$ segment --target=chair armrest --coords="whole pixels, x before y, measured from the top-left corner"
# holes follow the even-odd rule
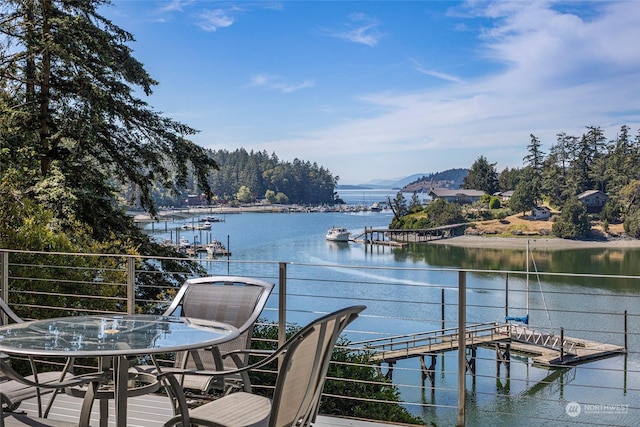
[[[102,373],[82,375],[74,376],[73,378],[55,382],[41,383],[29,380],[18,373],[6,362],[0,358],[0,370],[8,378],[29,386],[50,389],[61,389],[67,387],[85,384],[92,382],[104,383],[108,380],[106,373]]]
[[[269,356],[277,350],[272,350],[250,349],[238,349],[222,354],[222,358],[232,357],[235,355],[243,355],[245,354],[263,356]]]
[[[178,370],[174,369],[170,372],[162,373],[157,376],[164,378],[173,375],[191,375],[214,376],[225,376],[239,374],[258,368],[262,367],[272,362],[286,352],[289,346],[294,343],[289,342],[275,351],[265,350],[238,350],[226,353],[225,356],[228,355],[232,356],[241,353],[247,353],[267,356],[259,361],[252,364],[240,367],[236,369],[212,371],[210,370],[196,370],[190,369]]]

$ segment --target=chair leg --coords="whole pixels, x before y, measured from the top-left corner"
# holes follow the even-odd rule
[[[70,356],[67,360],[61,374],[60,381],[64,380],[67,373],[70,373],[75,362],[75,358]],[[63,391],[57,388],[52,394],[43,415],[39,412],[39,416],[47,418],[55,399],[57,396],[57,394]],[[41,407],[39,403],[39,411],[41,411]]]
[[[100,417],[100,427],[106,427],[108,426],[108,422],[109,408],[108,399],[100,399],[99,401]]]

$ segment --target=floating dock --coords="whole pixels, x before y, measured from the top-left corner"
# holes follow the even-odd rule
[[[599,359],[626,353],[626,347],[578,338],[567,337],[546,332],[537,331],[528,327],[509,323],[482,323],[465,326],[465,349],[469,349],[470,357],[467,361],[467,368],[475,379],[476,353],[478,346],[496,350],[496,367],[498,375],[502,364],[510,375],[510,358],[512,352],[530,356],[535,366],[553,369],[569,367]],[[387,377],[391,377],[395,363],[401,360],[418,357],[422,367],[423,381],[428,378],[434,387],[436,356],[441,353],[458,350],[460,341],[457,327],[419,333],[402,335],[359,342],[352,344],[372,353],[370,359],[380,367],[384,364],[388,365]],[[431,363],[428,367],[424,357],[431,357]]]
[[[570,366],[616,355],[626,353],[626,349],[622,346],[604,343],[585,339],[568,337],[536,331],[526,327],[510,324],[509,329],[511,336],[511,351],[531,356],[534,365],[548,368]]]

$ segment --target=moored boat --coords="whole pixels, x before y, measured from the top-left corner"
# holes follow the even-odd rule
[[[200,219],[200,222],[224,222],[225,220],[224,218],[212,216],[208,216]]]
[[[211,224],[208,220],[202,224],[197,224],[187,223],[183,224],[181,228],[184,230],[210,230],[211,228]]]
[[[227,248],[218,240],[213,240],[208,244],[206,245],[206,249],[208,256],[212,257],[221,256],[230,256],[231,252],[227,250]]]
[[[350,237],[350,232],[346,228],[342,227],[331,227],[326,234],[326,239],[330,241],[348,242]]]
[[[371,205],[370,210],[373,212],[379,212],[383,210],[383,209],[382,205],[378,202],[375,202]]]

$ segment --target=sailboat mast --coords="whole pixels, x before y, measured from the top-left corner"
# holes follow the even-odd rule
[[[529,312],[529,240],[527,240],[526,245],[526,313],[528,316]]]

